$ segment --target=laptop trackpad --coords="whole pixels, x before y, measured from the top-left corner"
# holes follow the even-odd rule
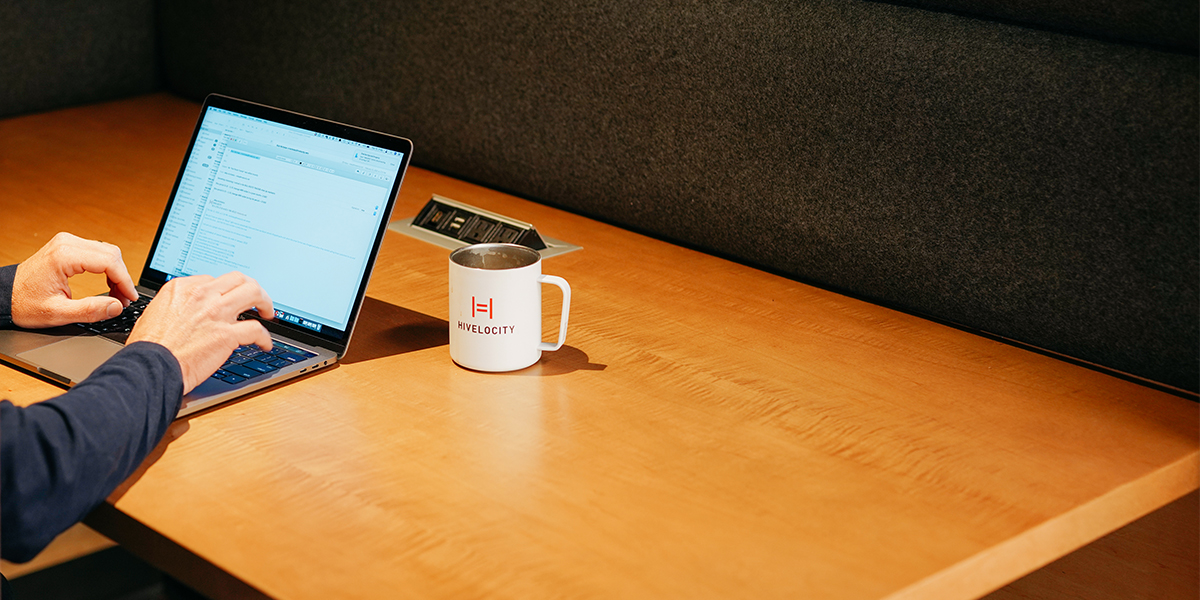
[[[78,383],[87,377],[97,367],[119,351],[124,346],[102,337],[86,336],[66,339],[43,347],[21,353],[16,357],[26,362],[67,378],[73,383]]]

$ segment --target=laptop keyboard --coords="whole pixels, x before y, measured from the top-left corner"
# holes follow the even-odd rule
[[[272,339],[273,343],[272,350],[264,352],[254,345],[242,346],[236,349],[227,360],[210,378],[230,384],[235,384],[268,374],[288,365],[317,356],[316,354]],[[127,340],[129,333],[150,300],[147,296],[143,296],[132,303],[118,317],[94,323],[81,323],[77,325],[91,332],[102,335],[123,343]]]
[[[93,323],[79,323],[78,325],[94,333],[103,334],[128,334],[151,299],[143,295],[124,309],[121,314],[114,318]]]
[[[210,377],[227,383],[234,384],[268,374],[281,368],[316,356],[316,354],[273,340],[273,348],[269,351],[264,351],[253,345],[238,347],[225,363]]]

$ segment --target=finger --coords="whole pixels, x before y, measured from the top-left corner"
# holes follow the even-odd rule
[[[128,307],[132,302],[136,301],[138,295],[135,288],[133,297],[131,297],[117,285],[113,282],[109,280],[109,296],[118,300],[123,307]]]
[[[272,300],[266,292],[252,279],[246,277],[244,282],[240,285],[231,289],[222,296],[222,303],[233,311],[235,315],[255,307],[261,317],[268,320],[273,318],[274,309]]]
[[[64,298],[57,298],[51,302],[51,310],[53,314],[60,316],[63,323],[72,323],[79,322],[90,323],[116,317],[122,312],[122,304],[119,300],[109,297],[96,296],[75,300]]]
[[[239,346],[254,344],[264,351],[268,351],[272,349],[273,345],[271,338],[265,327],[259,322],[253,320],[239,321],[233,325],[234,334]]]
[[[120,250],[117,246],[97,241],[74,238],[64,249],[64,258],[68,261],[63,267],[69,270],[68,277],[84,271],[92,273],[105,274],[109,282],[109,287],[119,292],[118,300],[123,299],[136,300],[138,296],[134,283],[123,261]]]
[[[264,289],[259,288],[261,295],[261,299],[254,305],[261,318],[268,320],[274,319],[274,310],[273,301]]]
[[[140,296],[131,280],[127,281],[116,281],[109,278],[108,285],[110,290],[109,295],[122,301],[123,305],[127,305],[132,302],[136,301]]]

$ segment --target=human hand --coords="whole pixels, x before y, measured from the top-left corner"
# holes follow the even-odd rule
[[[94,322],[118,316],[125,307],[139,296],[122,259],[120,249],[111,244],[80,238],[65,232],[56,234],[49,242],[28,259],[18,265],[15,275],[12,296],[12,318],[15,325],[25,328],[44,328],[79,322]],[[111,295],[73,299],[67,279],[85,272],[106,274]]]
[[[273,302],[255,280],[238,272],[231,272],[216,278],[204,275],[172,279],[166,283],[146,308],[131,332],[127,342],[150,341],[166,347],[178,360],[183,376],[184,394],[188,393],[217,370],[238,346],[254,344],[264,350],[272,349],[271,338],[263,325],[255,320],[237,321],[238,315],[254,306],[265,319],[274,318]]]

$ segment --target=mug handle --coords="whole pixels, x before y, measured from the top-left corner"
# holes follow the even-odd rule
[[[561,348],[565,341],[566,333],[567,329],[571,295],[571,290],[569,284],[562,278],[555,276],[542,274],[538,278],[539,283],[547,283],[557,285],[562,291],[563,296],[560,326],[557,343],[540,342],[537,348],[541,351],[555,351]]]

